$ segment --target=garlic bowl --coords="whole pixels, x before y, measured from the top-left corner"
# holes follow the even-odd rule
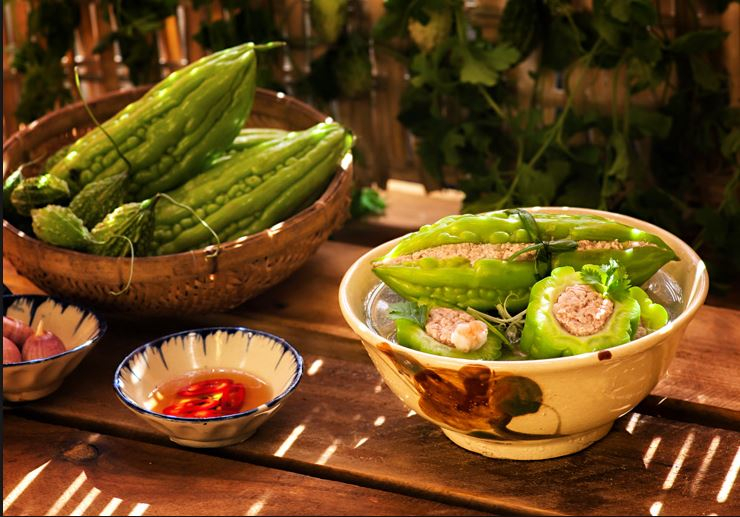
[[[106,332],[107,325],[100,317],[87,308],[52,297],[40,295],[3,295],[3,308],[4,316],[11,317],[28,325],[35,330],[43,320],[43,327],[57,336],[63,342],[66,351],[47,357],[13,363],[3,364],[3,398],[9,401],[18,402],[35,400],[53,393],[61,384],[65,377],[74,370]]]
[[[344,275],[339,290],[339,302],[344,318],[360,339],[372,361],[391,390],[411,409],[427,420],[441,427],[445,435],[463,448],[494,458],[529,460],[552,458],[580,451],[606,435],[615,420],[632,410],[655,386],[665,373],[687,326],[705,300],[708,289],[708,276],[704,264],[691,247],[673,235],[651,224],[623,215],[595,210],[563,207],[535,207],[527,210],[537,213],[561,213],[595,215],[639,228],[657,235],[673,249],[680,260],[667,264],[659,271],[673,278],[683,293],[676,315],[666,326],[648,335],[625,344],[590,353],[550,359],[514,361],[487,361],[442,357],[401,346],[377,332],[369,322],[366,312],[369,296],[381,282],[372,272],[371,263],[391,250],[401,238],[380,245],[359,258]]]

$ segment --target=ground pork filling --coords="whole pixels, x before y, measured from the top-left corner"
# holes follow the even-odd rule
[[[409,261],[413,261],[428,257],[440,259],[455,257],[462,257],[468,259],[471,264],[482,258],[503,260],[533,243],[501,243],[497,244],[481,243],[460,243],[458,244],[446,244],[417,251],[407,255],[387,260],[385,264],[399,264]],[[612,249],[619,250],[651,245],[650,243],[634,241],[619,241],[615,240],[603,241],[581,240],[578,244],[578,250],[603,249]],[[532,260],[534,256],[534,251],[520,254],[515,260]]]
[[[649,333],[647,328],[646,328],[643,323],[641,319],[640,322],[636,330],[635,335],[633,339],[635,340],[645,336]]]
[[[444,308],[433,308],[429,312],[425,328],[426,332],[437,341],[453,348],[466,352],[476,350],[484,345],[487,339],[488,329],[482,321],[477,320],[467,313],[459,310]]]
[[[604,327],[614,311],[614,305],[612,301],[604,297],[587,285],[574,285],[564,289],[553,306],[552,311],[554,316],[561,326],[569,333],[576,336],[587,336],[595,334]]]

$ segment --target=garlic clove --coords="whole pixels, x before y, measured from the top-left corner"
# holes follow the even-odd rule
[[[20,362],[22,360],[21,353],[15,343],[10,339],[4,336],[3,337],[3,364],[14,363]]]
[[[60,339],[50,331],[43,331],[43,327],[41,323],[36,333],[28,338],[24,344],[22,350],[22,357],[24,361],[45,358],[60,354],[66,350],[66,348]]]
[[[28,325],[14,318],[3,316],[3,336],[9,339],[19,347],[23,345],[29,336],[33,334],[33,329]]]

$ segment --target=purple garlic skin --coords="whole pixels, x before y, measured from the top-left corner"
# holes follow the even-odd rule
[[[3,337],[8,338],[20,348],[25,342],[34,332],[32,328],[26,324],[20,321],[10,317],[4,316],[3,319]]]
[[[35,334],[29,337],[24,344],[22,350],[22,357],[24,361],[28,361],[36,359],[40,359],[54,356],[66,351],[65,347],[61,340],[55,335],[47,330],[40,334]]]
[[[15,343],[10,339],[4,336],[3,337],[3,364],[16,363],[22,361],[21,353]]]

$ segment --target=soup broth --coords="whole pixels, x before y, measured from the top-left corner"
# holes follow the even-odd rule
[[[366,324],[378,334],[389,341],[396,341],[396,324],[390,313],[390,305],[404,301],[404,299],[381,281],[368,293],[364,306],[365,310]],[[685,301],[681,288],[674,278],[662,270],[658,270],[642,287],[653,301],[660,303],[668,311],[670,321],[674,319],[683,311]],[[501,360],[519,360],[524,357],[520,354],[505,354]]]

